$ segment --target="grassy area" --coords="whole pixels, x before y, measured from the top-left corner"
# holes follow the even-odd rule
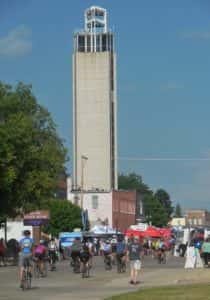
[[[209,285],[205,284],[201,284],[199,285],[190,285],[175,287],[163,287],[147,289],[143,289],[139,291],[131,293],[118,296],[114,296],[108,299],[111,300],[210,300],[210,283]]]

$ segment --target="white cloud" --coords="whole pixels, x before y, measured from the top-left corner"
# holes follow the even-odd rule
[[[30,39],[31,34],[31,30],[27,27],[23,25],[20,25],[14,29],[9,32],[7,36],[0,38],[0,56],[7,57],[13,57],[22,56],[27,54],[31,52],[32,48],[32,42]]]
[[[180,34],[182,35],[180,35],[182,39],[193,39],[208,40],[210,39],[210,31],[196,31],[192,32],[184,32]]]

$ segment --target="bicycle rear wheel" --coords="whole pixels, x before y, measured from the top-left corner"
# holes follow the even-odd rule
[[[30,270],[27,270],[26,277],[26,285],[27,289],[30,289],[31,287],[31,277],[29,271]]]
[[[34,274],[35,278],[39,278],[41,275],[40,269],[37,263],[34,265]]]

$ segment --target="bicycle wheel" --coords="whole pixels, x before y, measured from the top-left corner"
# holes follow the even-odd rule
[[[45,277],[47,277],[48,271],[47,261],[44,261],[43,272],[42,276]]]
[[[86,276],[86,265],[84,262],[82,265],[82,278],[85,278]]]
[[[126,271],[126,265],[125,261],[123,261],[122,266],[122,272],[125,273]]]
[[[86,270],[87,277],[90,277],[90,267],[88,263]]]
[[[24,292],[27,288],[26,277],[26,272],[24,268],[23,273],[22,277],[23,276],[22,278],[21,287]]]
[[[34,265],[34,274],[35,278],[39,278],[41,274],[40,269],[37,263]]]
[[[29,289],[31,288],[31,278],[29,270],[27,268],[26,277],[26,288]]]

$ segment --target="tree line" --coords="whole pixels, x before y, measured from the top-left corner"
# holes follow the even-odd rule
[[[175,210],[174,208],[168,192],[161,188],[154,192],[148,185],[144,183],[142,178],[139,174],[133,173],[128,174],[120,173],[118,180],[118,185],[119,189],[129,190],[130,189],[135,189],[141,194],[142,198],[144,214],[146,222],[155,226],[161,227],[167,225],[170,220],[171,220],[172,216],[181,217],[181,208],[180,204],[177,204]]]

